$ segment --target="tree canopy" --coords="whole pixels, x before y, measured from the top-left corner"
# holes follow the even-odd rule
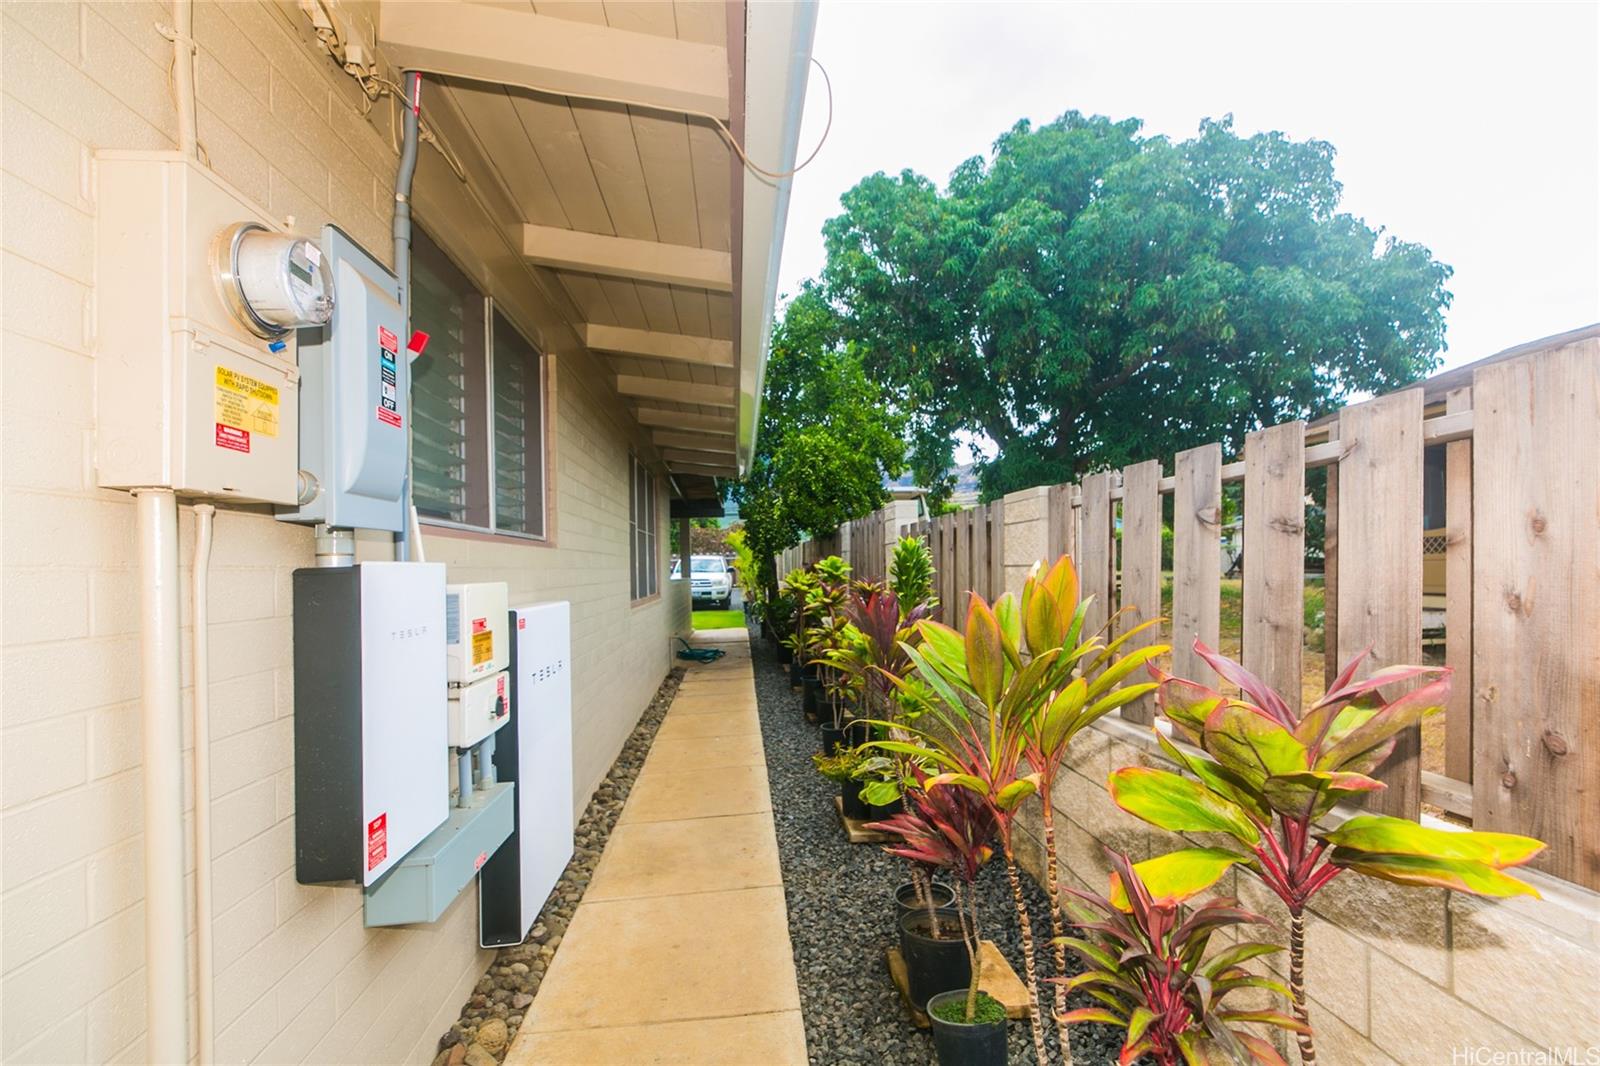
[[[835,330],[908,421],[912,469],[919,482],[936,489],[951,463],[954,433],[987,436],[1001,451],[980,473],[986,498],[1219,439],[1236,451],[1247,431],[1284,420],[1321,415],[1353,392],[1386,390],[1414,380],[1435,365],[1443,340],[1450,270],[1421,245],[1399,240],[1340,210],[1332,145],[1269,133],[1241,138],[1228,118],[1203,123],[1197,137],[1178,143],[1140,135],[1140,123],[1069,113],[1037,130],[1024,120],[998,138],[990,159],[975,157],[958,166],[944,191],[913,171],[868,176],[843,196],[844,212],[827,223],[823,293],[808,291],[807,300],[832,306]],[[805,447],[804,433],[770,443]]]
[[[899,476],[905,458],[904,419],[886,408],[883,390],[868,377],[853,346],[844,342],[837,314],[816,286],[808,283],[786,308],[773,330],[756,451],[748,474],[735,486],[749,546],[767,569],[774,554],[797,542],[802,534],[828,535],[844,522],[875,510],[888,498],[884,479]]]

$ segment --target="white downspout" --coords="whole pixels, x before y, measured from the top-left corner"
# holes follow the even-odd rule
[[[170,488],[135,489],[140,557],[141,593],[140,601],[143,771],[147,1059],[155,1064],[188,1062],[186,912],[185,906],[179,573],[176,497]]]
[[[190,158],[198,157],[197,118],[194,58],[193,23],[193,0],[173,0],[172,15],[174,24],[173,41],[174,49],[173,82],[178,128],[178,145],[180,153]]]
[[[196,875],[195,879],[197,978],[196,1001],[200,1065],[207,1066],[215,1062],[213,915],[212,904],[212,840],[211,833],[212,793],[210,782],[209,698],[208,582],[215,509],[211,504],[197,504],[193,509],[196,525],[192,583],[193,707]]]

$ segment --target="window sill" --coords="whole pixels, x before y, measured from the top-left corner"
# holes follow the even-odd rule
[[[630,601],[630,608],[638,608],[650,606],[661,601],[662,596],[659,591],[648,596]]]
[[[447,538],[535,548],[551,548],[555,546],[551,539],[513,533],[504,533],[434,521],[424,517],[418,521],[424,536],[438,536]]]

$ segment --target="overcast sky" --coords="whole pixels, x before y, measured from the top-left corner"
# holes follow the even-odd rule
[[[1454,269],[1445,366],[1460,364],[1535,338],[1600,320],[1600,3],[1462,3],[897,3],[880,0],[822,0],[814,52],[832,76],[834,125],[822,153],[795,179],[779,291],[788,295],[824,265],[821,224],[839,212],[838,197],[866,174],[912,168],[943,186],[959,161],[988,151],[995,137],[1021,117],[1043,124],[1067,110],[1144,119],[1145,131],[1186,140],[1204,119],[1232,112],[1241,135],[1271,129],[1332,142],[1346,209],[1406,240],[1420,242]],[[803,159],[821,134],[827,111],[821,81],[813,69],[800,151]]]

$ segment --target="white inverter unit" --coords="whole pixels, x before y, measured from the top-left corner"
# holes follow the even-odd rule
[[[511,637],[512,709],[511,719],[498,733],[494,759],[497,780],[514,782],[516,793],[515,826],[510,839],[484,864],[480,876],[480,944],[485,947],[513,945],[523,941],[574,852],[574,819],[573,799],[570,605],[563,601],[513,608],[509,613]]]

